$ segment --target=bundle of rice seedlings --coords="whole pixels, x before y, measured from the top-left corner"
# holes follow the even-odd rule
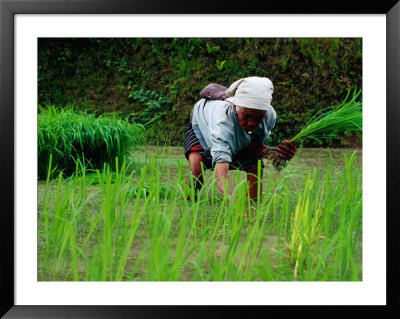
[[[102,169],[105,162],[111,165],[115,164],[115,157],[122,158],[131,151],[137,149],[142,145],[144,145],[146,136],[144,127],[138,124],[130,123],[125,119],[120,118],[116,113],[107,113],[97,116],[93,113],[88,113],[74,109],[73,105],[68,105],[64,108],[48,105],[44,108],[39,105],[38,126],[38,174],[40,179],[45,179],[48,169],[50,155],[52,154],[53,164],[57,172],[62,171],[66,175],[70,175],[74,173],[76,169],[76,164],[78,160],[89,169]]]
[[[341,104],[323,109],[313,117],[297,135],[289,140],[298,147],[306,140],[314,140],[320,142],[324,140],[330,141],[337,138],[344,133],[355,133],[361,137],[362,127],[362,102],[358,100],[362,90],[357,91],[355,90],[349,102],[350,91],[349,89],[347,96]],[[270,148],[270,152],[266,158],[270,161],[277,170],[281,170],[286,164],[286,160],[279,157],[279,155],[276,148]]]

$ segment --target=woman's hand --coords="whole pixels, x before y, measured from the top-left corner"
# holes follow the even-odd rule
[[[284,140],[277,148],[277,152],[278,150],[279,155],[282,159],[289,160],[295,155],[297,149],[295,145],[291,142],[288,140]]]

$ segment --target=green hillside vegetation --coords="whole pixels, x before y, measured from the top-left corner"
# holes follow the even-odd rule
[[[253,38],[129,38],[112,39],[64,38],[40,38],[39,42],[38,63],[38,105],[71,106],[86,111],[95,111],[97,115],[112,111],[120,115],[122,119],[145,125],[149,144],[155,144],[167,141],[173,145],[183,145],[185,127],[190,112],[204,86],[212,82],[227,86],[239,78],[250,76],[266,76],[273,81],[275,88],[272,104],[278,114],[277,123],[268,144],[273,145],[296,135],[315,114],[327,107],[340,104],[348,93],[347,89],[362,89],[362,40],[358,38]],[[359,137],[345,134],[332,141],[305,140],[305,146],[360,146]]]

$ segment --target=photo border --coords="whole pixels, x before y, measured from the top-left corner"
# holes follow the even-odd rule
[[[398,237],[396,213],[400,211],[399,204],[396,200],[399,175],[399,165],[398,136],[400,136],[399,110],[400,100],[400,69],[399,65],[400,55],[400,4],[398,0],[388,1],[327,1],[284,1],[270,4],[266,1],[261,5],[246,1],[246,8],[242,5],[233,5],[229,7],[223,2],[201,2],[197,9],[194,2],[185,1],[139,0],[134,1],[114,0],[83,0],[69,1],[65,0],[39,1],[0,0],[0,133],[1,165],[0,178],[3,186],[1,194],[2,204],[2,223],[1,239],[4,244],[1,266],[1,303],[0,314],[6,318],[76,318],[114,318],[143,317],[147,318],[160,317],[193,317],[216,316],[223,318],[233,314],[241,316],[253,315],[258,312],[265,312],[269,314],[301,316],[307,314],[311,317],[319,313],[324,316],[351,316],[370,315],[382,318],[389,318],[399,315],[399,310],[396,292],[399,280],[395,272],[395,255],[398,250]],[[29,306],[15,305],[14,269],[15,265],[14,241],[15,231],[14,215],[15,159],[14,74],[14,14],[120,14],[130,14],[318,14],[386,14],[387,27],[386,32],[386,79],[387,83],[386,116],[386,157],[387,209],[386,213],[387,223],[387,306],[206,306],[46,306]]]

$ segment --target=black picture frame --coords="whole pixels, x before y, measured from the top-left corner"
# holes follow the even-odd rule
[[[384,1],[345,1],[341,0],[315,1],[269,1],[257,2],[249,0],[239,5],[218,1],[209,1],[195,2],[176,0],[169,1],[163,0],[54,0],[50,1],[30,0],[0,0],[0,147],[1,151],[0,160],[0,180],[3,187],[0,193],[2,206],[1,211],[1,226],[0,236],[2,245],[1,264],[1,281],[0,314],[6,318],[150,318],[179,317],[186,318],[215,316],[223,319],[235,315],[245,317],[261,314],[271,316],[315,317],[316,316],[340,317],[371,316],[375,318],[399,318],[398,293],[399,273],[395,264],[399,241],[398,232],[396,228],[399,224],[396,214],[400,211],[396,183],[399,179],[399,143],[397,138],[400,134],[399,116],[400,94],[400,4],[398,0]],[[387,306],[214,306],[35,306],[15,305],[14,270],[14,177],[15,173],[14,136],[14,18],[15,14],[121,14],[133,14],[294,14],[385,14],[387,23],[386,36],[387,56],[386,145],[386,181],[387,195],[386,200],[387,236]]]

